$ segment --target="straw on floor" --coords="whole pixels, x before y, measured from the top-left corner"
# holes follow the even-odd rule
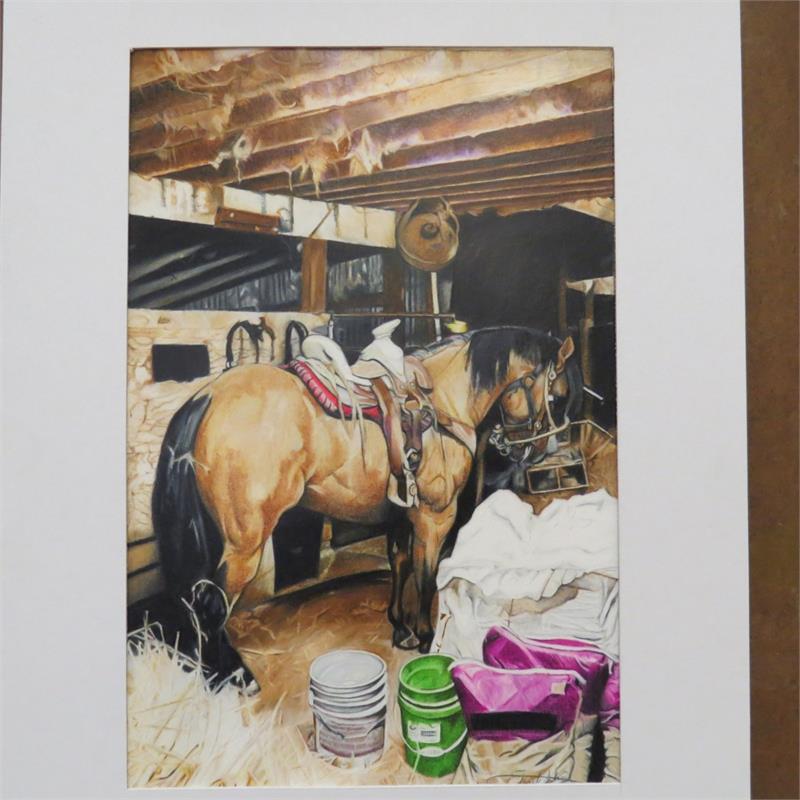
[[[151,629],[129,638],[128,667],[128,778],[130,787],[221,786],[319,786],[451,783],[454,778],[430,779],[417,775],[405,762],[396,697],[399,668],[416,654],[391,648],[391,632],[385,615],[388,586],[380,582],[342,588],[300,599],[285,598],[252,611],[235,614],[229,626],[235,643],[263,688],[257,696],[245,699],[230,685],[213,694],[207,690],[197,666],[159,641]],[[316,756],[306,744],[312,717],[307,702],[308,668],[314,657],[333,648],[367,649],[383,657],[389,668],[389,701],[385,752],[379,762],[366,768],[336,766]]]

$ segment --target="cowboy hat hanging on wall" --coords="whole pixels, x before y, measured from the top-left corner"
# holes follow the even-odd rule
[[[422,198],[414,202],[398,219],[396,233],[397,249],[404,260],[413,267],[430,272],[437,271],[448,265],[456,255],[459,239],[459,222],[448,202],[443,198]]]

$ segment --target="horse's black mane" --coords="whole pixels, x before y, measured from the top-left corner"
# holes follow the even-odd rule
[[[478,329],[462,334],[451,336],[417,351],[413,354],[422,359],[458,342],[468,343],[467,359],[472,387],[476,390],[485,389],[489,390],[506,379],[511,359],[515,356],[537,364],[545,364],[549,361],[555,361],[562,341],[536,329],[518,326],[502,326]],[[569,389],[569,399],[567,413],[574,420],[582,402],[583,381],[577,358],[573,356],[567,362],[566,372]]]

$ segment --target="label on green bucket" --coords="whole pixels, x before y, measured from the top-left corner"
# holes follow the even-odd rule
[[[408,736],[410,740],[417,743],[432,744],[438,744],[441,740],[441,724],[437,722],[435,723],[413,722],[409,721],[408,726]]]

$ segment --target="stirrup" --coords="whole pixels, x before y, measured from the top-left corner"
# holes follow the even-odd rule
[[[401,498],[399,494],[399,480],[392,474],[390,474],[387,492],[387,499],[394,504],[402,508],[409,508],[419,506],[418,489],[413,473],[404,465],[403,470],[405,482],[405,498]]]

